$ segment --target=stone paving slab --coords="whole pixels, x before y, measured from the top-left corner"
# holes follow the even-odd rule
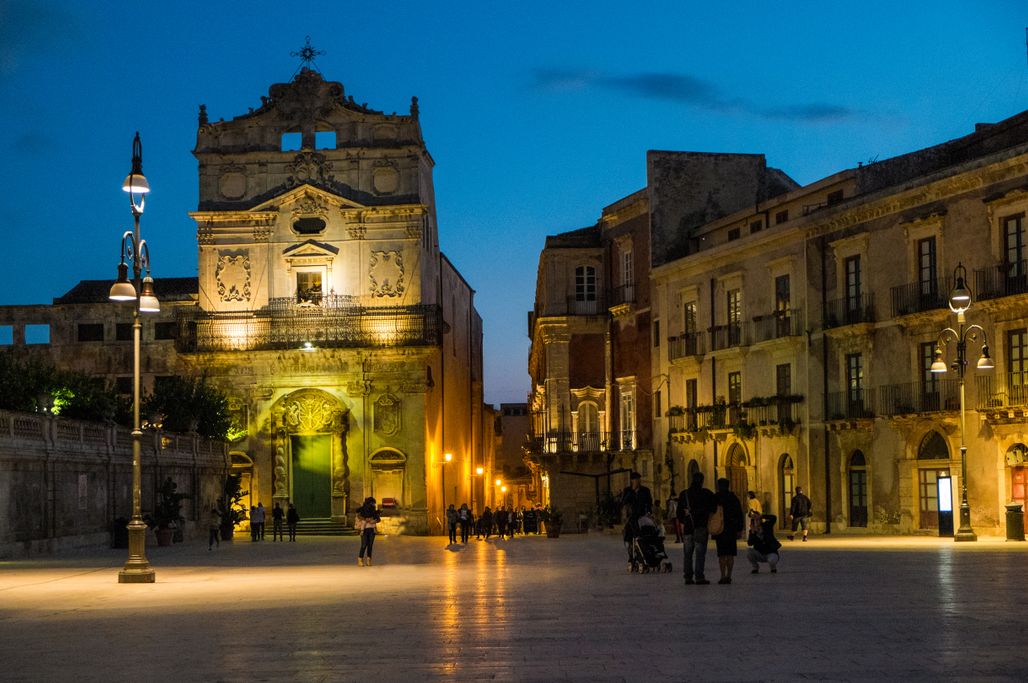
[[[674,574],[627,575],[620,540],[607,534],[478,542],[447,550],[444,538],[379,537],[374,568],[356,567],[356,538],[301,538],[297,544],[237,541],[210,552],[198,545],[147,549],[157,573],[157,584],[120,585],[115,582],[125,551],[103,551],[0,563],[0,680],[25,681],[327,681],[514,680],[518,681],[839,680],[1026,680],[1027,545],[988,539],[973,545],[932,538],[816,538],[806,544],[786,542],[779,574],[751,575],[741,559],[732,586],[683,586],[681,576],[681,546],[671,545]],[[708,577],[718,571],[713,551],[708,555]]]

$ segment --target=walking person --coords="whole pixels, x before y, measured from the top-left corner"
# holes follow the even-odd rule
[[[695,472],[689,486],[680,495],[678,503],[678,517],[683,526],[684,580],[685,585],[706,585],[710,583],[704,576],[706,551],[709,540],[708,521],[711,514],[716,508],[713,492],[703,487],[704,476],[702,472]]]
[[[714,536],[718,557],[721,576],[718,584],[731,584],[732,573],[737,552],[737,540],[741,537],[746,525],[741,503],[738,498],[730,489],[730,481],[726,478],[719,478],[716,485],[715,504],[721,506],[723,518],[722,530]]]
[[[481,539],[484,532],[486,542],[488,541],[492,531],[493,516],[490,508],[486,506],[478,522],[478,528],[477,539]]]
[[[796,486],[790,509],[791,532],[787,537],[790,541],[794,539],[794,535],[797,530],[802,530],[802,541],[807,542],[812,505],[811,501],[802,491],[802,486]]]
[[[280,502],[276,501],[272,511],[273,523],[273,541],[284,541],[283,532],[283,522],[285,513],[281,506]]]
[[[520,511],[516,507],[511,509],[511,538],[517,533],[524,533],[523,529],[524,517],[523,511],[524,511],[523,505]]]
[[[652,495],[648,487],[642,486],[640,473],[632,471],[630,475],[629,486],[622,491],[621,502],[626,518],[623,534],[623,539],[630,564],[633,560],[633,539],[639,534],[638,521],[640,517],[651,514],[653,506]]]
[[[461,543],[466,545],[469,539],[470,529],[473,522],[473,516],[466,503],[465,502],[457,512],[458,523],[460,527],[461,539]]]
[[[456,538],[458,519],[458,513],[453,503],[451,503],[446,511],[446,521],[448,529],[449,539],[449,544],[454,545],[457,543]]]
[[[357,511],[357,524],[361,532],[361,543],[357,562],[359,566],[372,566],[372,554],[377,523],[381,522],[381,516],[376,506],[376,500],[372,497],[367,497],[362,505]]]
[[[300,518],[297,510],[292,502],[288,503],[288,509],[286,515],[286,520],[290,542],[296,542],[296,536],[297,526],[300,520]]]
[[[671,491],[666,504],[665,519],[669,521],[675,533],[675,543],[683,543],[682,528],[681,522],[678,520],[677,511],[678,504],[676,492]]]
[[[217,508],[215,507],[210,509],[208,516],[209,544],[209,552],[214,544],[220,547],[220,534],[221,516]]]
[[[494,514],[494,518],[496,523],[497,531],[499,537],[502,541],[508,532],[508,513],[504,506],[500,506]]]
[[[777,565],[780,559],[780,552],[781,544],[774,535],[774,527],[777,520],[776,515],[763,515],[760,519],[760,523],[757,530],[750,534],[747,543],[751,546],[748,550],[747,557],[752,567],[751,574],[759,574],[759,563],[768,563],[771,573],[777,573]]]

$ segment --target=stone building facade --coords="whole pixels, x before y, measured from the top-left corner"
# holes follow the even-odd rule
[[[958,379],[954,371],[941,376],[930,372],[941,331],[956,322],[946,303],[956,275],[964,275],[973,295],[967,322],[983,325],[997,369],[990,373],[975,371],[981,343],[970,343],[966,381],[968,485],[973,527],[979,532],[1002,533],[1005,502],[1025,502],[1026,483],[1028,306],[1026,218],[1028,211],[1028,112],[944,144],[844,171],[693,228],[695,252],[653,267],[654,313],[665,331],[652,353],[656,375],[670,378],[670,409],[655,421],[655,431],[668,433],[676,468],[729,477],[736,491],[755,490],[767,509],[784,516],[796,484],[811,492],[818,529],[935,533],[947,498],[958,504],[961,485]],[[947,362],[954,361],[954,342],[941,347]]]
[[[229,395],[234,421],[233,463],[246,477],[255,501],[296,503],[303,517],[345,521],[366,496],[375,496],[387,512],[386,530],[415,533],[440,530],[442,504],[470,499],[473,472],[483,461],[486,436],[493,429],[482,402],[482,322],[474,307],[474,291],[440,251],[432,176],[433,162],[422,137],[416,97],[406,114],[386,114],[356,103],[339,82],[326,81],[317,71],[303,67],[291,82],[272,85],[258,109],[232,119],[213,121],[201,105],[196,146],[200,192],[196,212],[199,278],[158,279],[155,288],[164,310],[144,327],[144,386],[165,375],[202,375]],[[121,385],[131,373],[131,344],[120,344],[129,310],[116,317],[106,299],[107,283],[83,282],[51,307],[7,307],[0,322],[13,325],[16,344],[26,322],[51,325],[49,352],[59,364],[105,375]]]

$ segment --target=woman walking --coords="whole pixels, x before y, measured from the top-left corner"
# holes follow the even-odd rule
[[[381,522],[381,516],[376,507],[376,500],[372,497],[367,497],[361,507],[357,509],[356,526],[361,532],[361,544],[357,562],[359,566],[372,566],[372,553],[377,523]]]
[[[725,478],[719,478],[716,485],[717,490],[714,496],[716,504],[721,507],[723,516],[723,530],[715,536],[715,540],[721,576],[718,584],[730,584],[735,558],[737,554],[737,541],[741,536],[746,524],[741,503],[736,495],[730,491],[730,481]]]

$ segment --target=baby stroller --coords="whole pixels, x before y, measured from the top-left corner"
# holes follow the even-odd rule
[[[673,570],[664,546],[664,530],[657,525],[650,516],[641,516],[633,527],[633,533],[628,545],[629,560],[628,573],[669,573]]]

